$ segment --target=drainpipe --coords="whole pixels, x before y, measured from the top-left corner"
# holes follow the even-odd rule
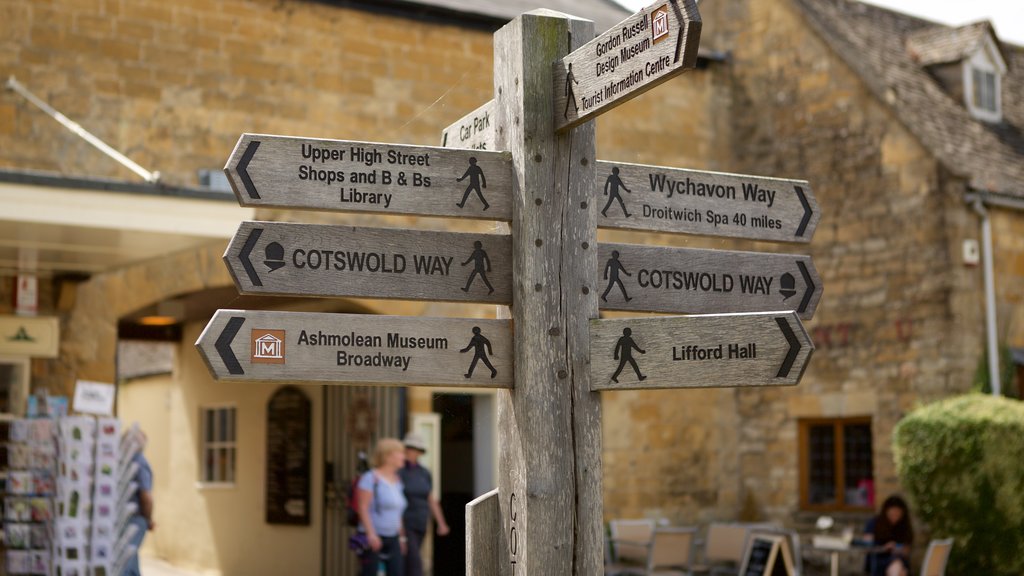
[[[981,219],[983,271],[985,294],[985,305],[987,348],[987,356],[992,396],[1001,396],[1000,368],[997,335],[996,301],[995,296],[993,259],[993,248],[990,216],[981,198],[975,197],[972,203],[972,207]]]

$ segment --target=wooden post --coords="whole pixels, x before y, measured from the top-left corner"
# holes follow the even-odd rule
[[[503,558],[499,546],[499,540],[494,532],[496,527],[501,525],[499,517],[500,511],[498,489],[494,489],[469,502],[466,506],[466,554],[467,576],[492,576],[498,573],[499,559]]]
[[[501,575],[600,574],[603,567],[600,398],[590,391],[588,319],[598,317],[597,290],[588,284],[596,267],[596,214],[591,202],[595,161],[594,127],[589,122],[555,137],[553,101],[553,63],[593,37],[593,23],[540,9],[520,16],[494,34],[497,148],[513,154],[513,308],[515,352],[515,389],[498,393],[501,437],[499,475]]]

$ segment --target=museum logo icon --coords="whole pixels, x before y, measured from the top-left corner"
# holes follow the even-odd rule
[[[654,44],[657,44],[669,36],[669,9],[667,4],[655,9],[652,13],[652,32]]]
[[[251,334],[251,362],[254,364],[285,364],[285,330],[252,329]]]

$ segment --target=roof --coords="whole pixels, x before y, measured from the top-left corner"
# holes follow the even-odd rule
[[[421,0],[357,0],[357,2],[379,7],[389,6],[398,9],[433,12],[438,15],[459,16],[467,19],[491,24],[496,28],[523,13],[540,8],[544,8],[595,21],[595,32],[600,33],[610,28],[629,16],[631,12],[612,0]]]
[[[974,191],[1024,198],[1024,48],[1003,43],[1001,48],[1009,69],[1002,85],[1004,122],[997,124],[985,123],[972,117],[962,103],[951,96],[921,63],[915,61],[907,47],[908,40],[927,45],[930,58],[959,48],[966,40],[939,42],[930,39],[950,32],[953,28],[874,6],[846,0],[793,0],[803,13],[811,26],[823,39],[862,79],[881,101],[891,106],[899,119],[950,172],[965,179]],[[962,36],[971,36],[979,25],[967,26]]]
[[[955,28],[943,26],[934,26],[912,33],[908,35],[906,44],[911,56],[921,65],[926,66],[950,63],[962,60],[977,51],[987,37],[996,38],[992,25],[987,20]]]

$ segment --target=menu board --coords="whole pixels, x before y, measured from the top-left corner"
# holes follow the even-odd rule
[[[789,576],[793,575],[792,561],[789,553],[789,549],[784,537],[779,535],[765,534],[752,534],[748,542],[743,559],[740,572],[740,576]]]
[[[265,517],[268,524],[310,525],[311,454],[311,402],[301,390],[293,386],[287,386],[278,390],[269,400],[267,412],[266,504]]]

